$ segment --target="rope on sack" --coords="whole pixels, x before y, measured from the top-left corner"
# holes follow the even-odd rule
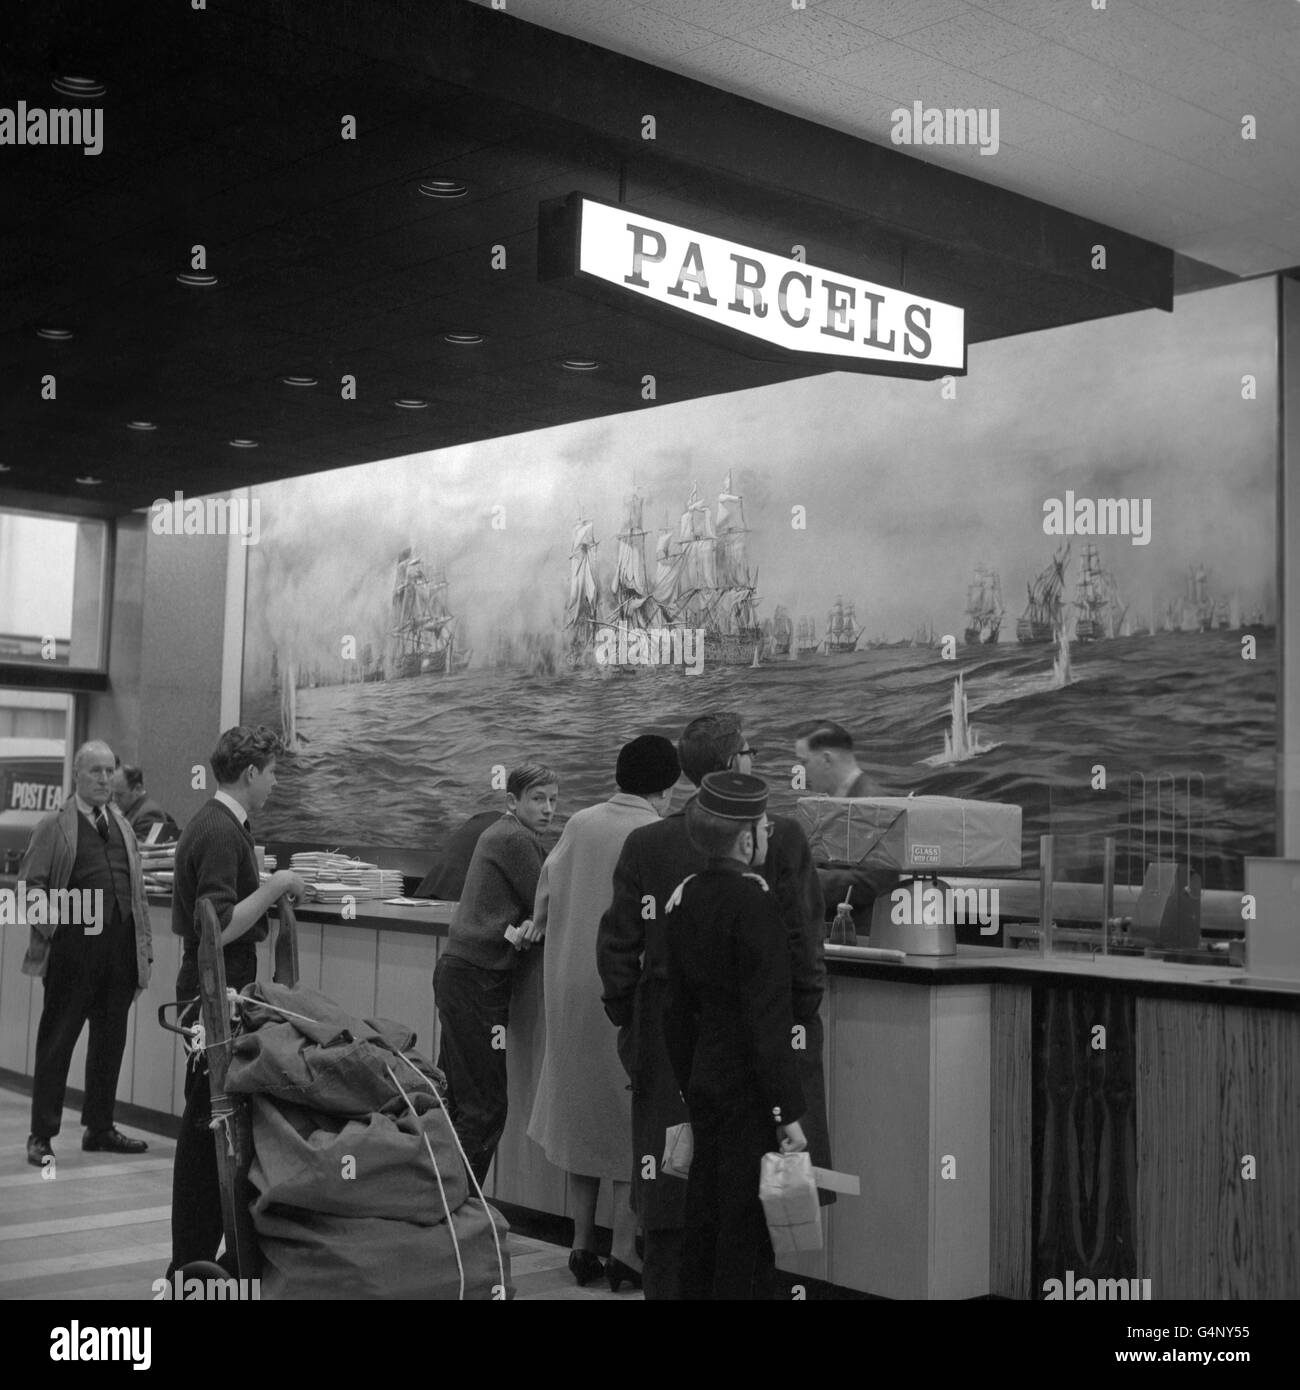
[[[264,999],[241,995],[236,997],[245,1002],[277,1012],[289,1018],[298,1019],[317,1025],[321,1025],[322,1021],[306,1015],[287,1010]]]
[[[285,1009],[263,999],[242,995],[228,988],[227,993],[228,999],[232,1004],[249,1003],[281,1014],[288,1018],[301,1020],[314,1024],[320,1024],[321,1020]],[[221,1042],[203,1044],[203,1026],[200,1022],[190,1029],[195,1038],[191,1051],[206,1051],[214,1048],[233,1045],[234,1037]],[[232,1009],[232,1018],[236,1016],[236,1010]]]
[[[431,1161],[444,1207],[447,1228],[450,1234],[458,1268],[459,1280],[459,1290],[458,1301],[464,1301],[465,1293],[465,1274],[458,1237],[456,1233],[439,1168],[425,1129],[421,1124],[420,1132]],[[419,1124],[419,1117],[410,1098],[401,1085],[391,1067],[385,1062],[385,1069],[405,1102],[412,1115]]]
[[[436,1086],[429,1083],[439,1107],[447,1118],[448,1126],[466,1170],[469,1180],[488,1214],[496,1253],[501,1287],[504,1293],[506,1286],[503,1257],[495,1220],[491,1215],[491,1210],[461,1143],[458,1135]],[[431,1081],[405,1054],[399,1051],[398,1055],[425,1082]]]

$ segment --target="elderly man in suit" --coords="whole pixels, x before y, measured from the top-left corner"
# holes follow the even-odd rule
[[[38,823],[18,872],[30,900],[33,889],[48,896],[65,889],[89,895],[102,908],[87,921],[32,922],[30,946],[23,964],[24,973],[44,978],[44,998],[37,1036],[28,1162],[40,1167],[53,1158],[51,1140],[60,1130],[68,1068],[83,1027],[90,1021],[82,1117],[84,1149],[137,1155],[148,1147],[143,1141],[127,1137],[114,1127],[115,1096],[126,1037],[128,1014],[136,994],[147,986],[151,961],[150,922],[136,837],[110,797],[116,758],[108,745],[95,740],[78,748],[73,761],[74,790],[61,809]]]

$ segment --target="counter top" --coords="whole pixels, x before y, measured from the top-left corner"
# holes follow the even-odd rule
[[[395,930],[445,935],[456,903],[437,900],[421,900],[420,905],[393,905],[380,900],[361,899],[346,919],[340,905],[307,900],[293,904],[298,921],[317,923],[334,923],[378,930]],[[147,897],[151,907],[170,910],[171,894],[150,891]],[[151,913],[156,931],[159,918],[157,913]]]
[[[1246,975],[1239,967],[1167,962],[1148,957],[1061,952],[1045,958],[1036,951],[959,944],[955,956],[909,956],[901,960],[866,956],[854,948],[827,945],[825,953],[829,973],[930,986],[995,983],[1062,984],[1068,980],[1105,980],[1119,988],[1159,996],[1203,999],[1215,1002],[1267,1003],[1275,1007],[1300,1009],[1300,982]],[[446,936],[455,903],[435,900],[423,900],[419,906],[395,906],[379,900],[363,900],[356,905],[355,915],[345,918],[341,906],[308,901],[295,906],[300,922],[421,935]],[[171,904],[169,895],[150,894],[150,903],[160,908]]]
[[[1300,1008],[1300,980],[1286,980],[1247,975],[1240,967],[1184,964],[1145,957],[1064,952],[1045,957],[1034,951],[958,944],[955,956],[909,956],[902,960],[887,960],[858,954],[858,948],[826,946],[827,969],[839,973],[928,985],[987,983],[1062,983],[1066,980],[1094,979],[1156,995],[1209,999],[1222,1004],[1236,1000],[1243,1003],[1266,1002],[1288,1008]]]

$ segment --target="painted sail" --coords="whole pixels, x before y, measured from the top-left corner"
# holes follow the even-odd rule
[[[673,613],[675,621],[689,627],[705,627],[716,599],[716,535],[707,503],[699,499],[698,488],[694,487],[679,522],[678,548],[672,557],[666,608]]]
[[[588,645],[593,638],[595,626],[599,620],[598,586],[596,574],[596,553],[599,543],[594,539],[594,522],[580,517],[575,526],[570,561],[570,579],[568,600],[566,606],[566,625],[573,630],[574,645]]]
[[[656,571],[652,594],[656,607],[661,615],[663,625],[672,625],[680,602],[677,588],[680,566],[672,550],[672,530],[665,526],[659,532],[656,548]]]
[[[716,529],[717,539],[715,575],[719,592],[714,624],[722,634],[742,634],[747,637],[758,636],[757,617],[756,576],[751,574],[747,548],[748,529],[745,524],[742,498],[732,490],[732,477],[729,473],[718,496]]]
[[[717,589],[716,554],[716,535],[707,503],[698,498],[698,489],[694,488],[679,522],[679,542],[683,557],[684,583],[690,590],[711,591]]]
[[[647,581],[644,547],[645,531],[642,526],[643,500],[634,493],[629,502],[623,530],[618,533],[618,549],[615,570],[609,586],[615,607],[610,620],[625,624],[630,628],[641,628],[656,625],[656,608]]]

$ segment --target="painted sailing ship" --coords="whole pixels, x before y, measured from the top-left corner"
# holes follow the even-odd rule
[[[842,654],[852,652],[856,649],[864,629],[857,624],[854,602],[844,603],[842,597],[837,596],[828,613],[826,629],[822,641],[822,649],[828,654]]]
[[[1028,604],[1016,627],[1017,641],[1025,646],[1055,642],[1057,630],[1063,622],[1063,593],[1065,585],[1065,571],[1069,561],[1070,547],[1068,541],[1065,546],[1057,551],[1052,560],[1028,587]]]
[[[657,549],[657,571],[652,593],[662,625],[704,630],[704,661],[718,665],[752,665],[765,637],[757,618],[756,574],[751,573],[742,498],[733,491],[729,474],[717,499],[716,520],[695,485],[680,517],[675,550],[670,531],[661,532]]]
[[[451,674],[468,666],[471,653],[457,648],[457,618],[446,605],[448,583],[444,573],[436,571],[431,575],[426,571],[422,560],[408,546],[398,555],[391,608],[389,655],[384,667],[388,679],[404,678],[424,673]]]
[[[659,531],[651,580],[645,556],[644,499],[635,492],[628,502],[623,529],[618,534],[618,555],[608,589],[603,591],[597,569],[598,546],[592,521],[580,515],[573,532],[566,616],[570,664],[583,664],[599,640],[604,652],[636,652],[642,648],[642,633],[681,630],[703,631],[704,661],[720,665],[755,665],[769,646],[774,654],[788,656],[795,632],[787,611],[781,607],[765,628],[758,619],[757,577],[750,564],[742,497],[733,491],[729,474],[718,496],[716,514],[694,485],[674,533],[667,524]]]
[[[1128,605],[1124,603],[1113,575],[1101,567],[1098,548],[1089,542],[1083,548],[1081,576],[1076,587],[1074,604],[1077,614],[1074,637],[1078,641],[1091,641],[1114,638],[1122,634]]]
[[[615,569],[609,586],[613,604],[607,620],[616,630],[620,627],[631,633],[643,631],[648,628],[666,626],[662,609],[656,598],[648,578],[645,554],[645,538],[647,533],[642,525],[644,500],[635,490],[628,500],[623,529],[617,534],[618,548]]]
[[[1000,588],[1000,575],[982,564],[976,568],[974,579],[967,592],[965,639],[966,645],[984,645],[997,643],[1005,611]]]
[[[794,627],[787,610],[784,606],[778,605],[772,618],[764,621],[762,626],[764,643],[763,654],[768,659],[784,659],[790,656],[794,640]]]
[[[1227,609],[1209,593],[1209,575],[1204,566],[1199,565],[1189,568],[1185,592],[1166,604],[1165,627],[1171,631],[1207,633],[1217,625],[1227,627],[1230,616]]]
[[[799,619],[796,632],[796,646],[797,654],[801,656],[810,655],[816,653],[821,645],[816,622],[812,617],[804,616]]]
[[[725,665],[754,664],[763,644],[763,631],[758,619],[757,573],[751,570],[748,549],[749,530],[745,523],[742,497],[732,490],[732,477],[729,473],[718,496],[716,526],[716,572],[717,591],[705,622],[705,661]]]

